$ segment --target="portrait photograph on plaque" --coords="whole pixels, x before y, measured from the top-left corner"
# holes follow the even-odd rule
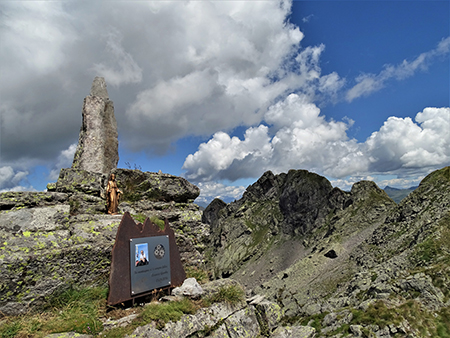
[[[148,243],[143,243],[139,244],[135,244],[136,251],[136,255],[135,266],[140,266],[147,265],[149,264],[148,257]]]
[[[169,246],[169,240],[168,236],[156,236],[149,237],[130,239],[130,257],[131,295],[134,295],[155,289],[171,285],[170,255]]]

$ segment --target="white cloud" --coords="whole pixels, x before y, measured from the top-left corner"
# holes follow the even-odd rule
[[[246,188],[242,186],[229,186],[222,183],[214,182],[202,182],[198,184],[201,192],[199,196],[196,200],[197,203],[210,203],[213,199],[218,198],[224,200],[230,200],[237,199],[241,198]]]
[[[450,162],[450,114],[450,108],[426,108],[416,115],[416,124],[410,117],[404,118],[390,117],[379,130],[371,135],[366,142],[367,152],[370,156],[370,163],[369,170],[380,172],[397,170],[403,168],[424,168],[432,166],[444,166]]]
[[[355,141],[347,140],[346,130],[350,125],[342,122],[327,121],[320,114],[320,109],[310,102],[306,96],[291,94],[284,100],[270,107],[266,115],[265,120],[273,125],[271,131],[268,126],[261,125],[256,128],[249,128],[244,135],[244,141],[236,137],[231,138],[224,132],[216,133],[212,139],[206,143],[201,144],[197,152],[188,156],[183,167],[187,171],[186,178],[198,181],[202,180],[225,179],[234,180],[241,177],[257,177],[265,171],[270,169],[276,172],[286,171],[292,168],[308,168],[318,170],[329,167],[334,168],[339,160],[357,146]]]
[[[389,65],[385,65],[384,69],[378,74],[362,74],[356,78],[357,84],[347,91],[346,100],[350,102],[359,97],[366,96],[383,88],[386,82],[387,81],[393,78],[399,81],[412,76],[419,70],[423,70],[427,69],[429,62],[435,57],[448,54],[450,50],[450,36],[441,41],[435,49],[421,54],[418,57],[411,61],[404,60],[403,62],[396,66]]]
[[[216,133],[212,139],[206,143],[201,144],[197,152],[188,156],[183,167],[186,171],[186,177],[195,181],[222,179],[234,180],[241,177],[258,177],[263,172],[270,169],[275,172],[285,172],[293,168],[310,170],[330,177],[344,180],[336,183],[345,186],[349,176],[361,177],[386,172],[401,174],[402,172],[423,173],[434,167],[444,166],[450,164],[450,108],[426,108],[416,115],[416,123],[410,118],[390,117],[378,131],[373,133],[363,144],[348,138],[346,132],[352,121],[344,122],[327,121],[320,114],[320,110],[305,98],[292,93],[285,100],[274,105],[268,111],[266,120],[272,122],[274,126],[271,130],[266,126],[248,129],[243,141],[222,132]]]
[[[142,81],[142,70],[133,58],[131,54],[125,51],[122,45],[122,36],[117,30],[112,27],[110,32],[107,33],[107,47],[106,54],[110,56],[110,60],[108,60],[108,65],[102,62],[95,64],[92,68],[99,76],[103,76],[108,83],[114,86],[120,86],[121,84],[134,83],[138,83]]]
[[[23,191],[20,185],[26,178],[29,173],[26,171],[19,171],[15,170],[10,166],[4,166],[0,168],[0,192],[13,191]]]
[[[315,15],[311,14],[307,16],[302,18],[302,22],[307,23],[311,20],[311,18],[315,17],[313,16]]]
[[[255,165],[260,166],[258,172],[264,171],[264,162],[270,158],[272,150],[268,133],[268,127],[261,125],[257,128],[249,128],[245,133],[243,142],[237,137],[231,137],[227,134],[223,132],[216,133],[211,140],[206,143],[201,144],[197,152],[188,156],[185,161],[183,168],[188,170],[187,178],[196,181],[209,181],[218,178],[217,174],[231,169],[234,163],[240,164],[247,158],[251,158],[253,165],[248,167],[250,171],[247,176],[242,167],[239,171],[239,177],[233,177],[232,173],[223,178],[235,180],[242,177],[254,177]]]
[[[0,112],[2,128],[2,166],[14,170],[10,180],[37,164],[54,168],[50,176],[56,179],[59,168],[70,166],[76,141],[79,133],[82,100],[87,95],[94,75],[106,76],[110,96],[115,105],[122,147],[140,151],[158,151],[163,154],[176,140],[191,135],[200,135],[209,138],[195,153],[187,157],[184,165],[187,175],[197,180],[227,179],[234,180],[243,177],[257,177],[266,170],[283,171],[293,168],[307,168],[330,176],[363,175],[371,171],[381,171],[385,162],[391,171],[414,170],[448,162],[448,137],[445,133],[446,108],[426,109],[413,120],[392,118],[364,144],[348,138],[347,131],[353,121],[333,121],[322,116],[316,103],[326,98],[337,99],[346,81],[335,72],[322,74],[320,61],[325,45],[302,47],[303,33],[289,22],[292,1],[276,1],[153,1],[111,2],[106,6],[100,2],[1,2],[0,7],[0,41],[0,72],[7,81],[0,82]],[[433,50],[394,66],[387,66],[378,74],[362,74],[347,94],[348,101],[381,89],[389,79],[401,80],[422,70],[436,57],[449,55],[450,38],[445,38]],[[240,139],[229,133],[237,127],[246,128],[248,132]],[[4,189],[25,185],[19,182],[15,185],[2,180]],[[2,177],[9,177],[5,170]]]
[[[171,34],[165,35],[164,46],[158,40],[154,43],[164,55],[152,58],[159,61],[148,78],[147,88],[138,93],[134,102],[129,105],[126,113],[134,132],[127,135],[127,144],[134,149],[148,147],[149,141],[161,150],[179,138],[188,135],[210,135],[220,130],[229,130],[239,126],[253,126],[259,124],[265,112],[277,97],[300,87],[308,87],[309,82],[318,80],[320,76],[318,58],[324,47],[309,47],[298,53],[303,34],[298,28],[286,22],[291,3],[287,1],[270,2],[195,2],[183,3],[183,15],[179,13],[179,3],[174,3],[169,18]],[[336,74],[323,83],[323,91],[333,92],[339,79]],[[167,4],[159,9],[159,15],[169,15]],[[159,20],[153,28],[158,30]]]
[[[71,144],[68,149],[61,151],[60,155],[59,155],[55,164],[54,169],[52,169],[49,175],[49,180],[54,181],[58,179],[61,168],[67,168],[71,167],[73,160],[75,152],[76,152],[77,144]]]

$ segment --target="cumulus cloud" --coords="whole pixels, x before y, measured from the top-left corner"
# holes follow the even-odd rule
[[[1,30],[0,71],[7,80],[0,84],[0,111],[5,132],[2,136],[3,158],[12,161],[27,157],[42,160],[56,159],[62,150],[77,140],[82,100],[88,93],[93,78],[97,75],[105,76],[110,96],[114,102],[123,145],[135,151],[143,150],[164,153],[177,139],[190,135],[210,136],[219,130],[230,130],[236,127],[257,125],[267,109],[276,98],[287,93],[317,77],[318,56],[323,48],[310,47],[298,52],[304,34],[287,20],[292,5],[291,1],[280,0],[263,2],[218,2],[214,1],[166,2],[117,2],[104,6],[100,3],[70,2],[9,2],[1,4]],[[333,78],[323,88],[332,88]],[[34,137],[33,144],[27,141]],[[52,132],[47,132],[51,124]]]
[[[306,95],[291,94],[284,100],[270,107],[266,114],[265,119],[272,127],[261,125],[255,128],[250,128],[246,131],[243,141],[236,137],[231,138],[224,132],[216,133],[212,139],[206,143],[201,144],[197,152],[188,156],[183,167],[186,171],[186,177],[195,181],[221,179],[235,180],[240,177],[257,177],[265,171],[270,169],[276,172],[286,171],[292,168],[307,168],[317,171],[328,171],[342,175],[361,166],[360,162],[342,158],[352,153],[354,158],[363,157],[355,140],[348,140],[346,131],[353,121],[344,122],[328,121],[320,114],[320,109],[308,99]]]
[[[15,170],[10,166],[4,166],[0,168],[0,192],[13,191],[23,191],[28,189],[31,187],[26,187],[21,185],[26,178],[29,173],[26,171],[21,171]]]
[[[450,162],[450,114],[450,108],[425,108],[422,112],[418,113],[415,118],[416,123],[410,117],[404,118],[390,117],[383,125],[378,132],[374,132],[368,139],[365,144],[367,153],[370,154],[370,164],[368,169],[376,172],[387,171],[394,171],[402,168],[407,169],[423,168],[444,165]]]
[[[303,81],[307,80],[304,73],[291,71],[289,66],[285,64],[286,60],[296,53],[303,35],[298,28],[285,22],[290,10],[290,2],[193,2],[183,3],[183,13],[177,11],[179,4],[175,4],[170,13],[173,35],[167,35],[163,46],[156,42],[167,55],[158,58],[160,67],[168,71],[155,74],[148,88],[139,92],[134,101],[127,109],[127,116],[135,131],[146,129],[147,137],[160,149],[165,148],[177,139],[187,135],[210,135],[219,130],[228,130],[241,125],[249,126],[259,123],[264,112],[273,100]],[[129,135],[128,144],[136,148],[142,147],[148,140],[133,135]],[[169,10],[166,3],[158,11],[159,16]],[[296,63],[303,65],[312,61],[299,59]]]
[[[257,177],[264,171],[269,169],[278,172],[285,172],[293,168],[306,169],[339,179],[336,184],[345,185],[344,177],[349,183],[349,176],[367,179],[367,175],[378,173],[424,172],[429,168],[448,164],[450,160],[450,108],[426,108],[416,115],[415,122],[410,118],[390,117],[378,131],[373,133],[365,142],[360,143],[353,139],[349,139],[346,132],[351,123],[328,121],[320,114],[320,109],[303,97],[292,93],[285,100],[270,107],[267,114],[266,120],[273,123],[273,129],[262,125],[257,128],[248,129],[242,141],[236,137],[231,138],[223,132],[215,134],[213,138],[206,143],[201,144],[197,152],[188,156],[185,161],[186,177],[193,180],[206,180],[223,179],[234,180],[238,177]]]
[[[67,149],[63,150],[58,157],[54,167],[51,171],[49,175],[49,180],[54,181],[58,179],[61,168],[67,168],[71,167],[73,160],[75,152],[76,152],[77,144],[76,145],[75,143],[70,145]]]
[[[88,95],[93,78],[98,75],[106,77],[110,99],[114,101],[122,148],[163,154],[179,139],[193,134],[206,138],[197,151],[186,158],[184,165],[187,177],[198,182],[256,177],[268,169],[278,172],[294,168],[305,168],[337,178],[382,170],[384,163],[393,171],[403,169],[413,171],[420,167],[448,163],[448,136],[443,135],[447,108],[427,108],[413,120],[391,118],[365,142],[361,143],[347,136],[352,120],[335,121],[322,116],[317,102],[338,100],[347,82],[335,72],[324,75],[319,61],[326,46],[302,46],[303,33],[289,21],[292,2],[287,0],[274,1],[164,1],[112,2],[105,6],[100,2],[0,2],[0,41],[0,72],[7,81],[0,81],[1,157],[3,168],[0,190],[23,186],[24,180],[16,181],[37,164],[52,168],[50,178],[56,180],[59,168],[70,166],[79,132],[83,98]],[[435,58],[449,53],[450,37],[441,41],[435,49],[396,66],[387,66],[378,74],[362,74],[346,95],[348,102],[380,89],[391,79],[402,80],[423,69]],[[247,130],[241,138],[231,134],[238,127]],[[389,145],[401,136],[404,141]]]
[[[357,84],[347,91],[346,96],[346,100],[350,102],[359,97],[366,96],[383,88],[388,80],[394,79],[399,81],[412,76],[419,70],[423,70],[427,69],[429,63],[436,57],[448,54],[450,51],[450,37],[447,37],[439,42],[438,46],[434,49],[430,51],[422,53],[418,57],[411,61],[404,60],[403,62],[395,66],[391,65],[385,65],[383,70],[378,74],[362,74],[355,79]]]

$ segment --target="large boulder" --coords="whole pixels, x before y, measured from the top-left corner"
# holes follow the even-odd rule
[[[85,170],[69,168],[61,169],[59,177],[54,188],[56,192],[71,194],[83,194],[105,198],[105,190],[107,182],[107,175]]]
[[[4,315],[16,315],[37,307],[44,302],[45,298],[55,291],[66,287],[71,284],[82,284],[87,283],[106,284],[108,278],[112,248],[120,218],[106,215],[90,215],[70,216],[68,203],[58,203],[54,200],[35,207],[16,207],[0,212],[0,236],[1,240],[0,249],[0,313]],[[48,193],[48,200],[59,194]]]
[[[166,202],[173,201],[179,203],[191,202],[198,197],[200,193],[200,189],[183,178],[169,174],[148,172],[143,172],[139,170],[123,169],[116,169],[112,171],[116,176],[116,181],[119,189],[123,191],[123,201],[135,202],[143,200],[158,201],[162,201]]]
[[[119,159],[118,150],[118,139],[117,124],[114,113],[114,106],[108,95],[104,78],[100,77],[96,77],[93,82],[90,94],[84,100],[82,111],[82,125],[80,131],[79,140],[72,166],[73,169],[80,169],[108,175],[110,171],[116,167]]]

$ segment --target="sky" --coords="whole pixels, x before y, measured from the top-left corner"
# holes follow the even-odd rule
[[[295,169],[304,169],[327,177],[333,185],[347,191],[360,180],[372,180],[382,187],[406,188],[418,185],[427,174],[450,164],[450,1],[205,1],[8,1],[0,0],[0,191],[45,191],[47,183],[57,181],[60,169],[71,167],[79,135],[83,99],[88,95],[95,75],[106,79],[109,96],[114,103],[119,135],[119,167],[166,173],[186,178],[202,190],[197,203],[206,204],[216,197],[228,202],[240,198],[247,187],[269,170],[276,174]]]

